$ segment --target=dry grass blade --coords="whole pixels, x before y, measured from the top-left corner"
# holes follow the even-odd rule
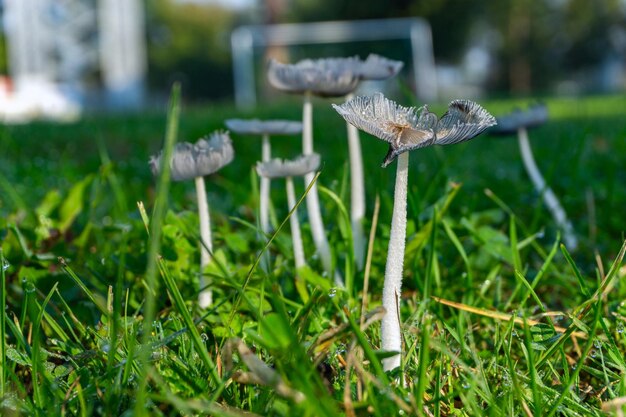
[[[297,403],[301,402],[305,399],[304,394],[288,386],[282,379],[278,373],[254,354],[240,338],[231,339],[225,344],[223,356],[224,356],[224,364],[227,371],[231,371],[233,366],[232,357],[233,353],[237,352],[239,356],[250,372],[236,371],[231,378],[236,382],[245,384],[262,385],[270,387],[276,390],[276,393]]]
[[[350,327],[350,323],[342,323],[342,324],[327,330],[321,334],[309,349],[309,354],[310,354],[326,343],[345,331]],[[372,324],[377,321],[381,320],[385,313],[385,309],[382,307],[378,307],[368,313],[362,318],[362,322],[360,326],[361,330],[365,330]]]
[[[440,298],[435,296],[431,296],[432,299],[439,303],[461,310],[502,321],[509,321],[512,319],[515,324],[520,325],[529,324],[533,326],[535,325],[544,324],[539,321],[530,319],[525,320],[519,317],[514,316],[510,314],[469,306],[465,304],[460,303]],[[581,338],[586,339],[588,335],[582,332],[573,332],[572,335]],[[564,333],[568,330],[558,326],[554,326],[554,330],[559,333]]]

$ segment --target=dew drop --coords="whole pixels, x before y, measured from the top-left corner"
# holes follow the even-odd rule
[[[6,271],[11,265],[5,260],[3,260],[2,263],[2,271]]]
[[[328,296],[331,298],[335,297],[337,293],[337,289],[335,288],[331,288],[329,291]]]
[[[201,333],[201,338],[204,342],[208,341],[209,338],[207,334],[205,333]]]

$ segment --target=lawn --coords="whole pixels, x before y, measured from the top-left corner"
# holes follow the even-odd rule
[[[372,233],[371,258],[364,272],[355,269],[350,260],[349,175],[345,124],[325,99],[314,101],[314,139],[323,161],[318,181],[326,230],[336,265],[351,285],[337,288],[323,270],[312,240],[304,203],[298,208],[308,267],[295,271],[284,182],[273,181],[271,220],[276,234],[266,249],[270,265],[258,263],[266,242],[257,231],[258,179],[253,165],[262,157],[260,139],[232,134],[236,154],[234,162],[206,179],[213,226],[214,258],[207,274],[216,304],[202,312],[197,305],[200,257],[197,206],[193,181],[156,183],[147,164],[149,157],[162,148],[168,125],[179,141],[192,141],[223,126],[227,117],[300,118],[300,102],[295,99],[243,113],[228,105],[182,106],[179,119],[171,115],[169,124],[165,107],[138,114],[86,115],[79,123],[66,125],[46,123],[0,127],[0,233],[4,314],[0,326],[0,407],[2,415],[202,415],[229,416],[481,415],[590,416],[618,413],[626,402],[626,269],[623,264],[626,223],[626,95],[578,98],[544,98],[550,113],[549,123],[528,131],[537,163],[568,214],[580,241],[575,251],[560,245],[557,227],[523,169],[515,136],[497,137],[487,133],[460,145],[420,149],[411,153],[403,296],[400,308],[404,348],[402,367],[393,373],[382,372],[380,344],[381,296],[391,219],[395,165],[379,168],[388,147],[381,141],[361,132],[366,179],[367,234]],[[273,154],[292,158],[300,152],[300,137],[274,137]],[[532,100],[482,100],[481,105],[497,116],[534,101]],[[306,192],[302,180],[296,180],[297,199]],[[295,286],[295,276],[306,283],[305,291]],[[441,115],[446,103],[431,108]]]

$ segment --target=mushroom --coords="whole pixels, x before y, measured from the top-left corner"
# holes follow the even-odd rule
[[[325,69],[314,60],[304,60],[294,64],[283,64],[271,59],[268,70],[268,80],[275,88],[290,93],[303,94],[303,155],[313,154],[312,110],[311,95],[315,95],[323,97],[342,97],[353,91],[356,87],[359,81],[358,75],[347,69]],[[333,275],[336,283],[342,285],[343,281],[339,273],[333,270],[331,252],[325,232],[319,204],[319,198],[316,184],[313,184],[307,196],[307,207],[313,239],[320,256],[323,265],[328,274]],[[314,177],[313,173],[307,173],[304,178],[307,184],[311,183]]]
[[[567,247],[571,250],[576,249],[578,242],[572,224],[568,219],[566,213],[552,189],[547,184],[540,172],[533,156],[530,144],[528,138],[528,128],[536,127],[545,123],[548,119],[548,114],[547,107],[543,104],[536,104],[523,111],[518,109],[506,115],[497,118],[498,122],[498,128],[491,130],[493,134],[506,135],[517,133],[519,146],[524,166],[532,182],[535,189],[543,198],[544,202],[558,226],[563,232],[563,239]]]
[[[289,210],[293,210],[296,205],[296,200],[293,182],[293,176],[302,176],[315,171],[319,168],[320,162],[320,156],[316,153],[312,153],[307,155],[303,155],[293,160],[289,160],[273,159],[269,161],[258,162],[256,168],[258,174],[262,177],[270,179],[277,178],[286,178],[286,188]],[[306,265],[300,228],[297,214],[294,210],[290,217],[290,223],[296,270]]]
[[[439,119],[425,106],[419,109],[400,106],[384,97],[380,92],[370,97],[356,97],[340,105],[332,105],[336,110],[348,123],[389,143],[389,150],[383,162],[382,167],[388,166],[394,159],[398,158],[394,195],[394,202],[382,300],[386,313],[383,319],[381,332],[382,350],[399,353],[383,360],[383,368],[387,371],[400,367],[401,337],[399,305],[400,300],[406,233],[408,168],[409,156],[408,151],[432,145],[443,145],[457,143],[470,139],[496,123],[495,118],[479,105],[469,100],[456,100],[451,102],[446,113]]]
[[[198,203],[201,243],[200,282],[199,307],[205,308],[212,304],[212,291],[204,286],[204,272],[211,259],[212,245],[209,208],[206,193],[204,177],[217,171],[232,161],[234,157],[234,152],[228,132],[216,131],[207,138],[201,138],[194,144],[186,142],[177,143],[170,162],[171,170],[171,177],[173,181],[182,181],[194,179]],[[162,151],[159,154],[150,158],[149,164],[154,175],[158,174],[162,164]]]
[[[265,120],[251,119],[247,120],[239,119],[230,119],[225,121],[226,126],[232,131],[239,134],[262,135],[262,161],[267,163],[271,158],[271,152],[270,135],[292,135],[302,133],[302,123],[293,121],[283,120]],[[261,229],[265,235],[270,232],[269,213],[270,178],[261,176],[260,185],[260,211],[259,216]]]
[[[315,79],[318,85],[310,91],[314,94],[324,96],[346,96],[347,101],[352,97],[352,93],[358,85],[347,74],[351,74],[359,80],[382,80],[397,75],[403,66],[403,62],[391,60],[375,54],[370,54],[365,60],[355,57],[330,58],[301,61],[290,67],[301,71],[304,75],[300,77],[308,81]],[[351,221],[355,262],[358,268],[362,268],[364,263],[365,241],[362,222],[365,216],[365,193],[361,147],[357,129],[347,122],[350,169],[351,191]],[[288,71],[283,68],[281,77],[281,71],[275,70],[276,75],[271,71],[281,65],[272,60],[270,64],[270,82],[277,88],[292,92],[302,92],[302,85],[298,85],[293,80],[297,79],[296,75],[286,76]],[[335,78],[340,78],[350,81],[338,82]],[[321,83],[316,80],[330,80]]]

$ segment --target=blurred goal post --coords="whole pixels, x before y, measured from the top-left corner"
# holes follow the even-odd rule
[[[247,25],[236,28],[231,35],[231,41],[235,98],[238,107],[254,107],[257,102],[257,88],[255,80],[254,49],[282,46],[340,43],[356,41],[409,40],[411,47],[412,63],[412,72],[417,98],[426,101],[432,101],[437,98],[437,87],[431,28],[426,20],[419,18],[402,18],[396,19],[345,21],[264,25]]]

